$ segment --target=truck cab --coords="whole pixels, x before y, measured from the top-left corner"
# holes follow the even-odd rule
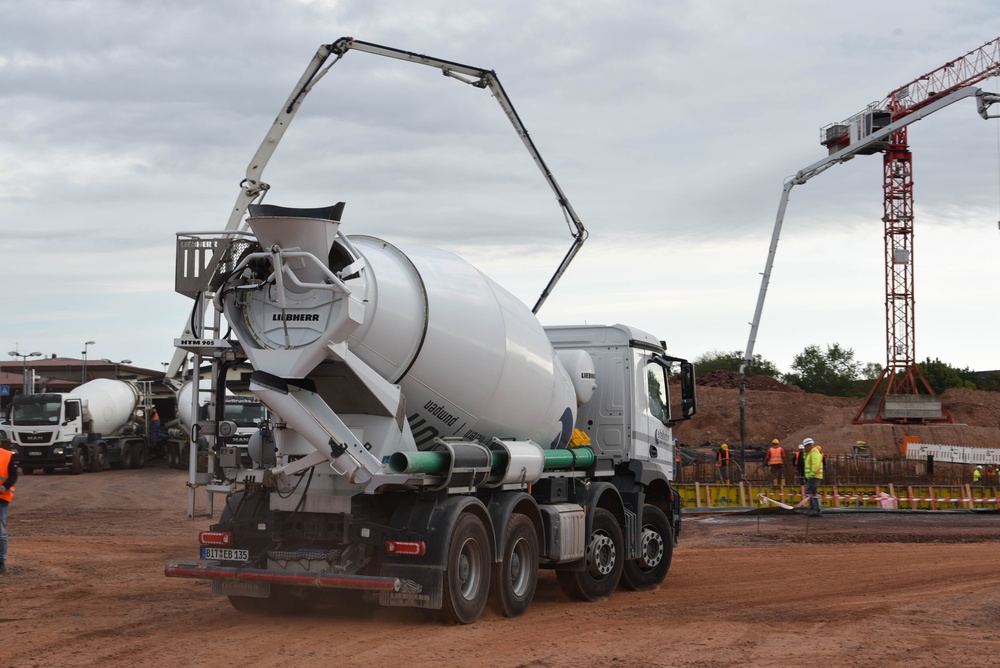
[[[14,396],[11,408],[10,435],[12,449],[18,457],[22,470],[29,475],[38,467],[48,472],[57,468],[76,467],[82,468],[90,463],[85,452],[80,452],[79,444],[86,441],[81,400],[71,394],[45,393]]]

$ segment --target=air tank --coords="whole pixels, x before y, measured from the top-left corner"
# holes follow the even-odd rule
[[[81,398],[86,412],[92,422],[91,432],[105,435],[117,434],[131,419],[139,401],[137,389],[133,384],[119,380],[99,378],[83,384],[73,390],[72,394]]]

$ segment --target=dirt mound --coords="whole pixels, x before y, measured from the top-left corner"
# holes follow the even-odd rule
[[[941,395],[943,405],[954,421],[950,424],[904,425],[855,425],[851,423],[861,406],[863,399],[834,397],[804,392],[794,386],[781,386],[792,390],[763,389],[757,384],[751,386],[748,378],[743,419],[746,445],[753,447],[763,447],[776,437],[788,449],[808,436],[820,443],[828,454],[849,454],[857,441],[865,441],[877,457],[897,457],[904,436],[915,436],[923,443],[984,447],[1000,447],[1000,393],[961,389],[950,389]],[[713,372],[705,376],[707,382],[697,384],[698,411],[695,417],[676,426],[675,434],[682,445],[696,447],[740,442],[740,401],[737,374],[730,372]],[[771,379],[771,387],[781,384]]]
[[[785,384],[770,376],[760,375],[746,377],[744,382],[746,390],[789,392],[799,392],[803,391],[798,386]],[[697,379],[696,384],[700,386],[735,389],[739,389],[739,376],[738,372],[722,370],[707,373]]]

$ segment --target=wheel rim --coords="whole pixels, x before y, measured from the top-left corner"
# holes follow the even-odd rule
[[[483,563],[479,548],[478,542],[472,539],[468,539],[463,544],[458,566],[458,573],[460,589],[463,597],[467,600],[473,600],[481,589],[483,574]]]
[[[664,556],[664,544],[663,537],[652,526],[647,526],[643,528],[640,553],[641,557],[639,560],[640,567],[647,569],[653,569],[660,563]]]
[[[588,551],[588,564],[590,573],[594,576],[600,578],[607,576],[613,571],[616,559],[616,551],[614,543],[610,536],[604,532],[594,532]]]
[[[514,545],[511,553],[510,566],[510,577],[511,591],[518,597],[524,596],[528,590],[531,582],[530,574],[530,570],[524,567],[530,557],[528,541],[521,537]]]

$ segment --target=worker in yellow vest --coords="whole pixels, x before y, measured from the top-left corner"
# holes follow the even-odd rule
[[[973,483],[978,484],[981,482],[983,473],[982,469],[983,469],[982,465],[978,465],[974,471],[973,476]]]
[[[806,486],[805,493],[809,500],[807,516],[819,517],[821,513],[818,488],[823,476],[823,456],[820,446],[810,438],[805,438],[802,445],[809,450],[805,460],[805,472]]]

